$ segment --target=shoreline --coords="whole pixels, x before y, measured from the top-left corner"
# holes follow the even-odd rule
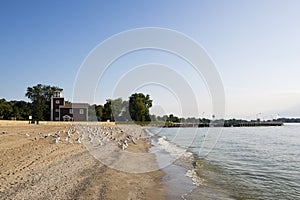
[[[208,164],[204,159],[199,157],[196,153],[173,142],[168,140],[168,138],[160,135],[160,137],[157,137],[153,142],[155,143],[154,147],[153,152],[156,152],[156,156],[163,172],[165,172],[165,176],[163,179],[163,183],[165,186],[167,195],[167,199],[199,199],[200,196],[202,200],[203,199],[232,199],[225,189],[220,187],[216,188],[217,185],[214,178],[213,180],[207,178],[211,175],[209,168],[207,168]]]
[[[91,155],[86,149],[84,145],[72,138],[72,143],[66,141],[67,131],[75,127],[64,124],[62,125],[49,125],[45,124],[35,125],[24,124],[18,125],[0,125],[0,151],[1,155],[0,162],[0,196],[9,199],[33,199],[40,198],[63,199],[166,199],[165,189],[161,179],[164,177],[164,172],[159,170],[142,173],[131,173],[120,171],[105,165]],[[127,151],[137,153],[147,153],[149,146],[148,141],[142,138],[136,141],[137,144],[129,144]],[[56,134],[60,130],[60,140],[56,143],[57,138],[46,137],[47,134]],[[126,125],[130,134],[137,130],[137,127],[130,126]],[[117,127],[113,125],[96,125],[100,127]],[[149,164],[157,165],[154,160],[149,160]]]
[[[189,198],[189,194],[200,185],[201,185],[200,180],[197,176],[192,166],[193,161],[195,160],[194,155],[190,152],[175,145],[175,144],[168,141],[163,137],[159,137],[149,130],[154,127],[148,127],[147,131],[152,137],[153,146],[150,148],[150,152],[153,152],[155,155],[160,168],[165,174],[161,182],[165,185],[165,190],[167,195],[167,199],[177,199],[179,200]],[[195,197],[191,199],[199,199]]]

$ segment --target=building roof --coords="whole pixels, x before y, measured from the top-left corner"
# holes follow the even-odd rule
[[[65,104],[64,106],[59,106],[59,108],[88,108],[89,106],[89,104],[85,103],[67,103],[69,104]]]

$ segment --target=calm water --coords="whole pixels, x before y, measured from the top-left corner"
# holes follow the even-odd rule
[[[161,137],[166,136],[167,140],[181,148],[194,153],[198,164],[199,174],[200,178],[204,180],[204,183],[190,191],[185,197],[188,199],[270,199],[299,199],[300,195],[300,125],[294,124],[288,124],[281,127],[242,127],[224,128],[221,130],[217,128],[185,128],[151,129],[152,132]],[[155,144],[159,146],[163,144]],[[174,151],[176,147],[172,147]],[[168,150],[169,154],[172,151]]]

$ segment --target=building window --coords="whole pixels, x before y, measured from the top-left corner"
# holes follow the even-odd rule
[[[55,120],[58,121],[59,121],[59,117],[55,117]]]
[[[73,114],[73,109],[69,109],[69,114]]]
[[[59,112],[59,109],[55,109],[55,112]]]
[[[60,101],[58,100],[54,101],[57,103],[55,104],[60,104]]]
[[[84,109],[80,109],[79,112],[79,114],[84,114]]]

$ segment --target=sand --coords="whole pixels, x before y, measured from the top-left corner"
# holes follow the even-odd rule
[[[166,199],[163,185],[161,184],[161,180],[164,175],[162,171],[158,170],[145,173],[129,173],[112,168],[95,159],[82,143],[77,142],[72,138],[68,141],[64,140],[67,136],[67,131],[75,127],[67,124],[50,124],[30,125],[25,123],[15,124],[10,123],[4,124],[0,124],[0,199],[127,199]],[[136,139],[136,144],[129,144],[125,151],[146,153],[149,146],[149,141],[144,138]],[[149,155],[151,165],[156,165],[154,155]],[[60,139],[56,144],[55,140],[58,136],[54,135],[60,130]],[[127,126],[126,131],[130,132],[131,128]],[[48,132],[53,136],[47,137]],[[133,131],[136,131],[136,126]]]

